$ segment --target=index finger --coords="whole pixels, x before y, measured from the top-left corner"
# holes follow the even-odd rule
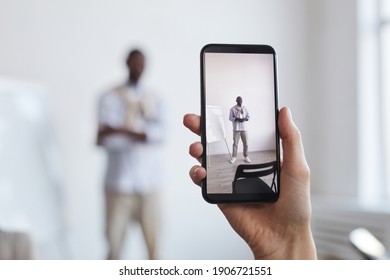
[[[186,114],[183,118],[183,124],[189,129],[196,134],[200,136],[201,134],[201,127],[200,116],[193,114]]]

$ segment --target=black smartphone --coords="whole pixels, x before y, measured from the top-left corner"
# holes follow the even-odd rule
[[[276,58],[275,50],[271,46],[263,45],[208,44],[201,49],[201,116],[202,134],[201,139],[204,150],[202,157],[202,165],[207,171],[207,175],[202,184],[202,193],[205,200],[210,203],[224,203],[235,202],[239,203],[266,202],[276,202],[280,192],[280,142],[277,124],[278,114],[278,96]]]

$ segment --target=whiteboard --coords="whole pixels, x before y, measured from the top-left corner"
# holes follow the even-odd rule
[[[211,143],[221,141],[226,139],[225,122],[224,123],[223,112],[222,107],[218,106],[208,106],[210,105],[206,106],[206,137],[207,143]]]
[[[49,96],[45,87],[40,85],[26,83],[15,80],[0,77],[0,159],[0,221],[0,229],[8,231],[24,232],[30,234],[35,244],[37,256],[44,259],[53,259],[63,258],[67,252],[63,251],[66,240],[66,236],[64,220],[64,194],[62,171],[58,148],[53,126]]]

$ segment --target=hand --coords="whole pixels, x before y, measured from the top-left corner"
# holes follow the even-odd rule
[[[140,142],[146,142],[147,138],[146,134],[142,132],[138,132],[130,130],[127,130],[127,133],[131,138]]]
[[[97,142],[100,145],[104,137],[117,134],[125,135],[134,140],[142,142],[146,142],[147,138],[146,134],[142,132],[138,132],[124,128],[113,128],[109,126],[104,126],[99,129],[98,133]]]
[[[282,108],[279,113],[279,120],[278,125],[284,154],[281,173],[280,199],[275,203],[241,204],[222,204],[218,205],[234,230],[244,239],[251,249],[256,259],[316,259],[316,251],[310,228],[311,211],[310,198],[310,171],[305,158],[300,132],[293,122],[288,108]],[[196,134],[201,135],[200,117],[192,114],[186,114],[183,120],[184,125]],[[206,169],[197,165],[190,169],[190,176],[194,183],[199,185],[206,175]],[[190,155],[195,158],[200,159],[204,149],[199,141],[190,146]]]

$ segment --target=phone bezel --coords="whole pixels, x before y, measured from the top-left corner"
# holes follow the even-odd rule
[[[278,127],[278,114],[279,110],[278,105],[278,92],[277,69],[276,52],[270,45],[256,45],[234,44],[207,44],[202,48],[200,53],[201,89],[201,127],[206,128],[206,122],[205,118],[206,114],[205,72],[204,69],[205,63],[204,59],[207,52],[222,53],[257,53],[262,54],[267,53],[273,55],[274,83],[274,91],[275,131],[276,150],[277,166],[277,174],[276,179],[278,192],[271,194],[257,193],[249,194],[225,194],[207,193],[207,177],[201,182],[202,191],[202,195],[205,200],[210,203],[244,203],[267,202],[276,202],[280,195],[280,141]],[[206,134],[205,132],[201,134],[201,141],[203,146],[202,165],[207,171]]]

